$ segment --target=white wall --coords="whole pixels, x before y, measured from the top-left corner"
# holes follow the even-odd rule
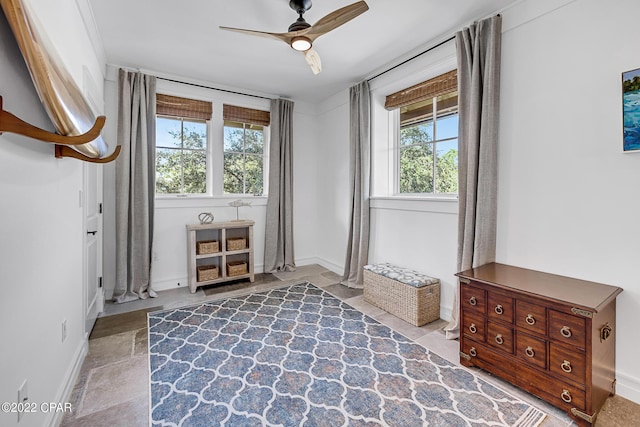
[[[505,263],[622,287],[624,291],[617,299],[617,391],[621,395],[640,403],[640,368],[636,362],[637,314],[640,309],[640,284],[637,278],[637,267],[640,254],[640,233],[636,224],[640,205],[640,154],[622,154],[621,72],[640,67],[637,43],[640,33],[636,18],[640,12],[640,3],[634,0],[603,2],[596,0],[574,1],[547,14],[531,14],[536,2],[530,0],[503,13],[502,70],[497,260]]]
[[[316,160],[317,166],[315,184],[311,191],[316,195],[316,202],[318,213],[314,239],[316,247],[316,256],[320,264],[340,274],[344,271],[347,239],[349,231],[349,144],[349,91],[343,91],[327,100],[319,106],[317,118],[317,126],[318,130],[317,139],[318,149],[316,153]]]
[[[18,389],[24,380],[28,380],[29,401],[36,403],[67,401],[86,348],[82,302],[83,290],[82,263],[83,221],[79,198],[83,185],[83,163],[73,159],[55,159],[52,145],[5,132],[0,139],[0,282],[3,286],[3,296],[0,300],[0,339],[3,344],[0,353],[0,401],[16,402]],[[53,127],[40,103],[21,55],[3,14],[0,15],[0,94],[3,98],[4,109],[35,125],[52,131]],[[96,68],[97,58],[90,45],[84,44],[81,36],[84,27],[73,2],[40,1],[33,4],[39,6],[40,20],[49,24],[54,20],[56,25],[45,27],[56,30],[49,39],[64,43],[73,52],[71,60],[64,54],[64,62]],[[51,424],[63,414],[38,412],[24,415],[19,426],[39,426]],[[17,414],[0,412],[0,426],[17,426]],[[67,320],[67,339],[62,343],[62,320]],[[51,12],[59,8],[69,13],[62,18]],[[98,72],[100,85],[103,75]]]

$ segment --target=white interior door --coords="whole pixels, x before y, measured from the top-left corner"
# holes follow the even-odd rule
[[[102,223],[101,202],[102,198],[101,177],[101,166],[97,164],[84,162],[84,184],[83,199],[85,230],[84,249],[84,293],[85,331],[87,335],[91,333],[98,315],[102,311],[104,299],[101,280],[102,264],[101,244],[102,240]]]

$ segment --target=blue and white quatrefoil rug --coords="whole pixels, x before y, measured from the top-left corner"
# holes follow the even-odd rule
[[[302,283],[284,288],[149,314],[150,402],[151,426],[291,426],[460,426],[507,426],[530,427],[539,425],[545,417],[544,413],[482,380],[464,367],[456,366],[309,283]]]

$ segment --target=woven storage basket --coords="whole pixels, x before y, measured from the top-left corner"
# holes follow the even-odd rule
[[[227,251],[241,250],[246,248],[246,239],[244,238],[228,238],[226,242],[227,242]]]
[[[218,241],[212,240],[214,241],[198,241],[196,244],[196,254],[201,255],[205,254],[209,254],[219,252],[219,245]]]
[[[364,297],[365,301],[378,307],[416,326],[421,326],[440,318],[440,282],[420,287],[415,287],[364,269]]]
[[[217,266],[209,265],[202,266],[197,266],[197,281],[200,282],[218,279],[218,270]]]
[[[243,261],[233,261],[227,263],[227,275],[231,277],[232,276],[236,276],[240,275],[247,274],[248,270],[247,269],[247,263]]]

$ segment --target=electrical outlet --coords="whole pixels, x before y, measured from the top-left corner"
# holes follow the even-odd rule
[[[23,383],[18,390],[18,404],[17,408],[20,409],[27,403],[28,399],[28,380],[25,379]],[[18,417],[18,421],[19,423],[21,419],[23,414],[23,411],[18,410],[17,413]]]
[[[64,342],[66,340],[67,336],[67,323],[66,319],[62,321],[61,329],[62,335],[62,342]]]

